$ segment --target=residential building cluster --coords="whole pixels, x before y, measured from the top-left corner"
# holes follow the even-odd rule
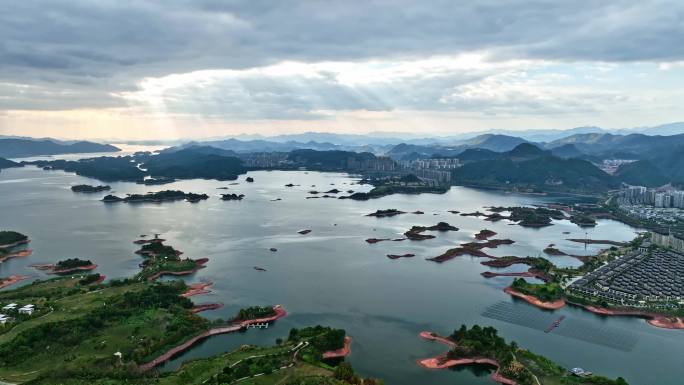
[[[457,168],[461,166],[459,159],[453,158],[437,158],[435,159],[421,159],[415,160],[409,163],[409,168],[420,169],[428,169],[445,170],[449,170]]]
[[[394,160],[389,157],[379,156],[372,159],[357,160],[357,159],[353,157],[349,157],[347,160],[347,169],[351,170],[366,171],[393,171],[397,170],[399,166]]]
[[[2,313],[0,313],[0,325],[3,325],[14,320],[13,314],[19,314],[32,315],[35,310],[35,306],[32,304],[28,304],[20,307],[17,303],[11,303],[2,307]]]
[[[637,160],[619,159],[604,159],[603,162],[597,165],[600,169],[609,174],[614,174],[622,165],[635,162]]]
[[[604,265],[572,283],[568,288],[572,294],[586,297],[599,298],[610,303],[636,307],[655,307],[666,308],[684,304],[684,255],[674,250],[662,248],[650,249],[650,241],[645,241],[638,250],[628,252],[623,256]]]
[[[288,153],[280,152],[264,152],[260,153],[256,153],[240,154],[240,158],[243,162],[244,166],[248,167],[257,168],[272,168],[288,164]]]
[[[650,189],[643,186],[630,186],[630,187],[621,191],[617,194],[618,204],[623,205],[644,205],[659,208],[677,208],[684,209],[684,191],[678,190],[664,190]]]

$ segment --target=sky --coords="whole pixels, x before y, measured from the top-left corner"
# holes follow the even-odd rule
[[[684,121],[684,0],[597,1],[593,0],[446,0],[348,0],[344,1],[174,0],[23,0],[4,2],[0,18],[0,135],[47,136],[61,138],[142,140],[215,137],[248,134],[273,135],[311,131],[345,133],[394,132],[428,135],[445,135],[492,129],[562,129],[590,125],[619,129]]]

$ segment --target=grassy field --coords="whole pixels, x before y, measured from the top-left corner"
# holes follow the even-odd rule
[[[87,384],[100,385],[111,385],[124,383],[134,385],[146,385],[150,384],[167,385],[183,385],[222,384],[219,376],[224,373],[226,367],[232,367],[265,356],[276,356],[285,357],[292,365],[290,367],[239,381],[242,385],[347,385],[351,383],[336,378],[334,370],[326,369],[321,366],[301,361],[295,353],[300,349],[295,349],[300,342],[311,341],[313,337],[287,341],[278,345],[268,347],[244,346],[236,350],[204,359],[200,359],[187,362],[177,371],[158,375],[153,373],[125,378],[90,378],[86,379],[64,378],[49,378],[32,381],[28,384],[55,385],[83,385]],[[357,378],[355,384],[377,385],[382,384],[375,380]]]
[[[33,379],[46,373],[96,372],[118,371],[119,360],[113,354],[120,351],[123,355],[121,363],[133,365],[152,358],[189,337],[205,330],[210,326],[208,322],[190,311],[191,302],[179,296],[186,286],[180,282],[159,284],[132,281],[83,287],[78,284],[80,277],[70,278],[58,278],[25,286],[15,290],[0,293],[0,305],[15,302],[20,304],[33,303],[38,310],[35,317],[25,320],[19,319],[0,331],[0,379],[12,382],[21,382]],[[144,302],[149,298],[153,298],[151,303]],[[16,359],[22,356],[29,359]]]

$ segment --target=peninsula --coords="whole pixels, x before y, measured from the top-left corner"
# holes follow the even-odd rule
[[[498,331],[491,327],[483,327],[476,325],[469,329],[463,325],[446,338],[431,332],[420,332],[420,338],[441,343],[449,348],[448,352],[433,358],[418,360],[418,365],[428,369],[444,369],[468,365],[485,365],[495,370],[491,377],[497,383],[508,385],[572,384],[578,383],[592,385],[628,385],[622,377],[613,380],[583,371],[581,377],[577,378],[575,374],[544,357],[535,354],[518,346],[515,342],[508,343],[498,335]]]

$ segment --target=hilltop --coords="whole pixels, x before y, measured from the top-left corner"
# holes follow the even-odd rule
[[[41,155],[52,155],[73,153],[117,152],[121,150],[114,146],[107,144],[103,144],[86,141],[68,142],[61,142],[51,139],[34,140],[32,139],[6,138],[0,138],[0,157],[9,158],[14,158],[27,157]]]

